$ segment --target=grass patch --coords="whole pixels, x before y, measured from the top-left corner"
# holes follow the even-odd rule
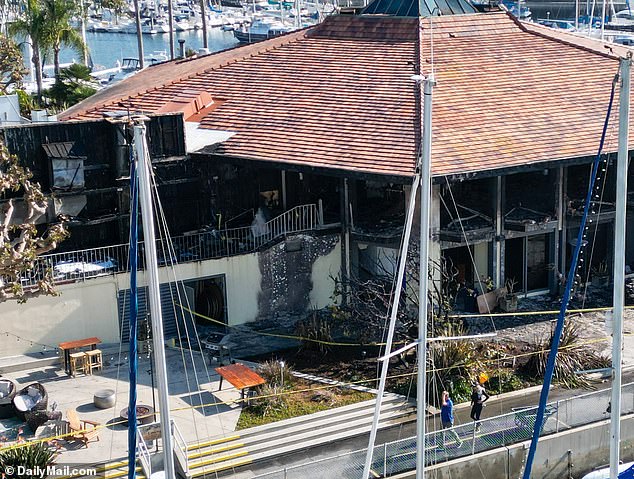
[[[297,380],[292,387],[282,391],[277,388],[263,388],[257,395],[267,396],[273,394],[277,396],[260,399],[254,398],[250,405],[243,408],[237,424],[237,431],[282,420],[301,416],[329,409],[356,403],[374,398],[374,394],[341,388],[321,389],[324,385],[313,385]],[[293,391],[301,391],[294,394]]]

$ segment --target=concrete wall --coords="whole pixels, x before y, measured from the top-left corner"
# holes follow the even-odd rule
[[[597,467],[606,465],[609,461],[609,420],[592,424],[545,437],[540,440],[534,462],[531,477],[537,479],[564,479],[569,477],[580,478]],[[507,447],[501,448],[433,466],[427,469],[427,476],[434,479],[477,478],[496,479],[516,479],[521,477],[530,442],[526,442]],[[634,414],[622,418],[621,435],[621,461],[626,462],[634,460]],[[415,472],[409,472],[393,477],[403,479],[415,478]]]
[[[55,348],[60,342],[96,336],[104,342],[118,342],[119,334],[116,297],[117,283],[115,277],[104,277],[81,283],[61,285],[57,288],[59,295],[55,297],[45,296],[30,299],[24,305],[11,301],[0,304],[0,357],[12,356],[29,352],[41,352],[45,348],[35,342]]]
[[[58,286],[59,297],[43,296],[31,299],[26,303],[7,302],[0,304],[0,357],[4,357],[43,351],[43,346],[34,343],[40,343],[55,348],[60,342],[96,336],[106,343],[119,343],[119,333],[117,302],[118,290],[129,289],[129,274],[119,274]],[[217,276],[223,276],[225,281],[226,303],[229,325],[234,326],[255,320],[261,313],[263,275],[260,269],[260,252],[233,257],[178,265],[174,271],[161,267],[159,271],[161,283]],[[307,299],[306,306],[323,307],[331,303],[334,284],[330,276],[336,276],[340,269],[341,261],[340,241],[331,238],[328,250],[313,251],[313,261],[308,265],[305,295]],[[140,285],[145,285],[145,275],[141,273],[138,279]]]

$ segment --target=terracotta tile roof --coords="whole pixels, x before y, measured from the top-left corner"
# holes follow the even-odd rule
[[[106,111],[126,109],[156,112],[186,91],[208,91],[216,104],[201,120],[201,127],[237,132],[216,150],[216,154],[252,159],[393,175],[410,176],[414,170],[418,134],[417,87],[410,78],[419,62],[417,18],[340,16],[330,17],[317,27],[263,42],[187,61],[171,62],[152,67],[66,111],[64,118],[94,118]],[[596,153],[612,79],[618,68],[618,60],[597,41],[575,39],[544,28],[520,25],[505,13],[445,16],[433,19],[435,77],[438,83],[434,91],[432,172],[437,176],[466,174],[486,170],[514,167],[538,162],[590,156]],[[423,74],[430,71],[430,21],[421,19]],[[605,146],[616,151],[616,133]]]

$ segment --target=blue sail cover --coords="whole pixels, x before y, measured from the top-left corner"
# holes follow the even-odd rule
[[[618,478],[621,479],[634,479],[634,464],[625,470],[620,473],[619,472]]]

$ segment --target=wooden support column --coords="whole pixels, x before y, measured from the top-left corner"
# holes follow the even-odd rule
[[[561,167],[561,200],[559,214],[560,218],[558,219],[559,247],[558,271],[566,277],[567,272],[567,266],[566,262],[567,254],[567,202],[568,198],[567,189],[567,182],[569,171],[567,167]]]
[[[286,179],[286,170],[282,170],[281,173],[281,188],[282,202],[283,210],[287,212],[287,200]]]
[[[429,257],[431,261],[440,264],[441,253],[440,234],[441,201],[440,200],[441,190],[440,185],[432,183],[431,196],[430,227],[430,240]],[[434,275],[433,280],[437,282],[441,281],[439,268],[432,268],[432,272]]]
[[[558,294],[559,284],[558,272],[565,274],[565,227],[564,229],[566,211],[564,185],[565,171],[564,167],[560,167],[557,172],[555,188],[556,192],[555,205],[555,209],[557,216],[557,230],[553,236],[551,243],[551,251],[549,257],[549,262],[555,266],[549,275],[549,287],[551,294]]]
[[[504,266],[504,257],[505,253],[503,232],[504,230],[504,223],[503,219],[504,213],[504,192],[505,182],[503,176],[499,176],[493,179],[495,187],[493,223],[494,231],[494,236],[492,244],[492,267],[491,269],[494,283],[496,287],[502,287],[505,281]]]
[[[341,222],[342,244],[341,250],[342,258],[342,303],[345,304],[347,300],[348,280],[350,276],[350,208],[348,186],[348,178],[341,179],[340,188],[340,212]]]

